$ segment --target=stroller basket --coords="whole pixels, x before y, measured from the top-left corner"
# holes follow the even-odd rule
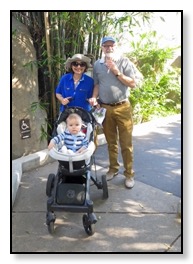
[[[57,187],[57,203],[60,204],[78,205],[82,205],[84,204],[86,195],[85,194],[85,188],[83,185],[77,184],[73,184],[68,183],[64,184],[59,184]]]

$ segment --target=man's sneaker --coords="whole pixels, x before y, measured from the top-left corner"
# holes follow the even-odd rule
[[[133,187],[135,183],[134,179],[132,178],[126,178],[125,182],[125,186],[130,189],[133,188]]]
[[[112,180],[114,176],[118,175],[118,172],[114,172],[108,171],[106,174],[106,180],[108,181]]]

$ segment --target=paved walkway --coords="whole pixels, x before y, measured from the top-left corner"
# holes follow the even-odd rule
[[[13,207],[12,218],[12,253],[41,253],[54,252],[63,253],[83,252],[87,253],[92,252],[98,252],[107,253],[111,252],[124,253],[178,253],[182,252],[181,220],[178,216],[178,206],[181,195],[181,176],[180,171],[181,167],[180,152],[180,116],[178,115],[169,118],[161,119],[141,125],[135,126],[133,136],[134,140],[135,158],[136,183],[133,189],[129,190],[124,187],[124,177],[122,173],[123,168],[120,169],[120,174],[108,183],[109,197],[106,201],[102,199],[102,190],[98,190],[96,186],[91,184],[91,198],[94,203],[94,211],[98,220],[95,226],[95,232],[93,236],[88,236],[85,232],[82,223],[82,213],[78,213],[56,212],[55,232],[53,236],[49,234],[46,224],[46,208],[47,198],[45,193],[47,177],[51,173],[57,173],[58,161],[51,162],[43,166],[23,173],[22,177]],[[95,156],[97,178],[107,171],[108,163],[107,148],[106,143],[98,147]],[[94,165],[91,173],[95,173]],[[169,184],[162,184],[163,181]],[[169,190],[167,185],[171,185]]]

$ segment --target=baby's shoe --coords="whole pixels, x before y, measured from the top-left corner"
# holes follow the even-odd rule
[[[68,149],[67,152],[69,154],[74,154],[74,152],[72,150]]]
[[[61,152],[65,154],[66,154],[68,150],[67,150],[66,146],[64,146],[61,148]]]

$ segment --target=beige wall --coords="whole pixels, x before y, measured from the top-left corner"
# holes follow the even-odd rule
[[[34,113],[30,110],[30,106],[32,102],[39,102],[38,93],[38,81],[37,68],[34,66],[33,68],[29,67],[24,67],[25,64],[36,60],[36,55],[32,40],[30,35],[26,27],[15,19],[12,17],[12,32],[13,30],[12,39],[12,160],[41,150],[47,148],[47,141],[40,142],[40,138],[41,134],[40,129],[45,122],[46,113],[40,109]],[[31,138],[21,139],[19,121],[23,119],[29,119],[31,128]]]

